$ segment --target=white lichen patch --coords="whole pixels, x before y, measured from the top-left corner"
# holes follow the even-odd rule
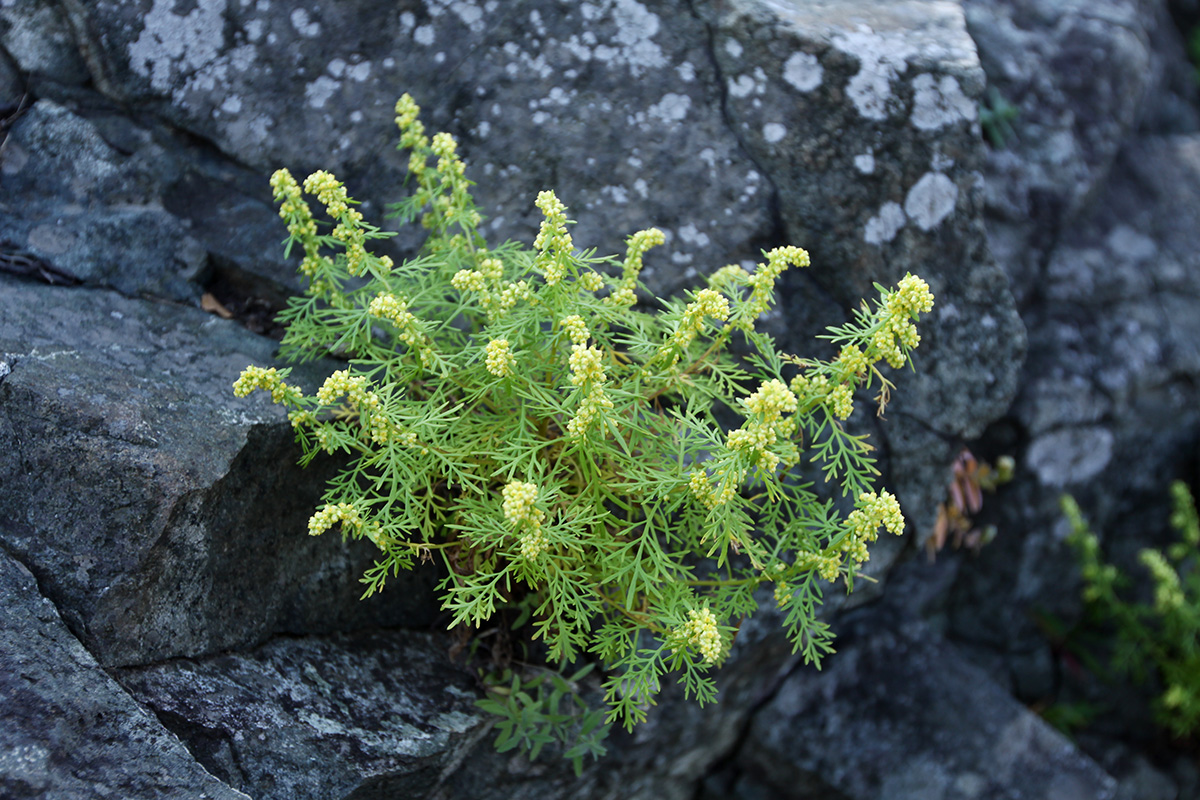
[[[263,20],[257,19],[252,19],[245,22],[244,29],[246,33],[247,40],[251,42],[257,42],[262,39],[265,28],[265,24]]]
[[[426,47],[431,46],[434,42],[436,37],[434,25],[423,25],[414,29],[413,34],[413,39],[416,43]]]
[[[751,76],[744,74],[728,80],[727,85],[730,96],[739,99],[745,98],[754,95],[761,95],[765,92],[767,81],[765,72],[760,68],[756,68]]]
[[[901,228],[906,224],[907,218],[903,209],[898,203],[889,201],[881,206],[879,213],[869,219],[866,224],[864,231],[864,239],[867,243],[879,245],[892,241]]]
[[[293,27],[301,36],[308,38],[315,38],[321,34],[321,25],[316,21],[311,19],[306,9],[300,8],[293,10],[290,16],[290,20]]]
[[[764,124],[762,131],[764,139],[769,143],[774,144],[783,140],[787,133],[787,129],[783,124],[772,122]]]
[[[976,103],[964,95],[956,79],[948,75],[936,80],[933,75],[926,73],[918,76],[913,80],[914,96],[913,109],[911,117],[913,124],[920,130],[936,130],[961,121],[974,121],[977,116]]]
[[[308,105],[315,109],[323,108],[328,100],[341,86],[340,82],[326,75],[322,75],[305,86],[305,97]]]
[[[664,123],[671,124],[683,121],[686,117],[691,104],[691,99],[686,95],[674,93],[666,93],[659,102],[649,107],[646,113],[647,117]]]
[[[371,61],[362,61],[358,63],[350,65],[346,71],[346,77],[356,82],[364,82],[369,78],[371,70]]]
[[[875,167],[875,159],[872,153],[868,152],[854,157],[854,163],[857,170],[863,174],[873,174]]]
[[[224,44],[224,15],[226,8],[225,0],[199,4],[186,15],[180,16],[174,12],[175,0],[154,0],[153,6],[143,19],[143,29],[136,40],[128,46],[129,63],[134,72],[149,78],[152,88],[159,91],[170,91],[181,75],[190,75],[217,59]]]
[[[1101,473],[1109,464],[1113,455],[1114,435],[1106,428],[1095,425],[1055,431],[1040,437],[1033,441],[1028,450],[1026,459],[1043,484],[1057,489],[1072,484],[1085,483]]]
[[[608,198],[613,204],[624,205],[628,203],[629,199],[628,192],[624,186],[610,185],[601,187],[600,193]]]
[[[904,210],[912,221],[923,230],[930,231],[954,211],[958,196],[958,189],[955,183],[945,175],[937,172],[931,172],[924,175],[909,191],[904,202]]]
[[[726,40],[724,45],[726,53],[732,58],[736,59],[740,58],[744,50],[744,49],[741,43],[735,39],[730,38]]]
[[[823,68],[816,56],[802,52],[796,52],[785,61],[783,68],[783,79],[800,92],[809,92],[819,87],[823,80]]]
[[[693,223],[689,223],[678,229],[678,237],[685,243],[699,248],[708,247],[711,243],[711,238]]]
[[[831,39],[832,44],[839,50],[858,59],[860,63],[860,69],[847,85],[847,94],[860,114],[867,119],[882,120],[888,116],[889,101],[893,98],[891,83],[907,70],[907,58],[915,54],[915,48],[904,36],[889,34],[876,34],[867,25],[859,25],[855,31],[845,31],[834,35]]]

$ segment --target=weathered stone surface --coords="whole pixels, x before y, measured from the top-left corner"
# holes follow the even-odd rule
[[[1029,356],[1013,411],[984,437],[986,451],[1018,456],[1018,480],[990,500],[981,522],[995,524],[1001,534],[977,560],[966,560],[946,603],[949,633],[964,651],[1025,702],[1099,702],[1112,711],[1104,728],[1079,738],[1121,782],[1120,797],[1147,796],[1154,785],[1129,749],[1152,736],[1146,699],[1131,688],[1079,689],[1082,682],[1046,631],[1046,622],[1058,632],[1080,620],[1078,567],[1062,539],[1067,530],[1057,504],[1063,491],[1074,495],[1104,542],[1108,557],[1137,577],[1136,551],[1167,541],[1167,484],[1175,478],[1194,482],[1200,419],[1196,413],[1198,267],[1193,234],[1200,221],[1194,69],[1184,58],[1182,37],[1167,15],[1166,4],[1130,1],[1080,4],[1047,2],[967,3],[968,19],[990,78],[1022,112],[1014,122],[1016,138],[991,154],[988,167],[988,222],[993,248],[1012,279],[1030,335]],[[1176,770],[1159,761],[1180,797],[1195,791],[1189,763]]]
[[[230,386],[246,363],[269,364],[273,343],[197,310],[127,299],[111,292],[37,285],[0,277],[0,349],[5,367],[0,393],[0,535],[6,548],[30,568],[73,629],[104,666],[136,664],[256,643],[275,631],[303,633],[382,623],[420,626],[431,618],[426,596],[433,577],[430,571],[415,574],[419,590],[407,596],[400,584],[374,601],[359,603],[357,579],[370,561],[370,545],[304,536],[305,520],[319,500],[329,468],[299,470],[289,425],[265,398],[234,402]]]
[[[731,787],[712,782],[706,797],[771,797],[789,800],[825,798],[908,800],[987,798],[1041,798],[1059,800],[1100,800],[1113,797],[1114,781],[1055,731],[993,683],[982,670],[966,661],[925,626],[884,606],[872,609],[844,622],[838,654],[829,658],[821,672],[801,670],[788,677],[776,695],[755,716],[735,761],[741,772]]]
[[[487,731],[485,715],[473,706],[477,690],[471,677],[444,657],[450,641],[412,632],[388,632],[317,638],[279,638],[251,651],[197,659],[177,659],[153,666],[117,671],[118,679],[186,742],[201,763],[217,777],[257,800],[308,798],[327,800],[348,797],[424,797],[444,785]]]
[[[207,261],[206,251],[187,232],[185,223],[163,210],[154,186],[163,182],[164,165],[152,148],[145,148],[140,157],[127,157],[105,142],[93,124],[50,100],[40,100],[16,122],[6,142],[1,172],[6,190],[0,200],[0,239],[82,283],[114,288],[128,296],[149,294],[179,301],[196,301]]]
[[[194,761],[187,749],[109,676],[62,622],[53,605],[40,594],[33,576],[6,554],[0,551],[0,612],[5,622],[0,628],[0,757],[0,796],[13,800],[24,798],[170,798],[174,800],[246,800],[246,796],[213,777]]]
[[[1011,415],[1026,437],[1011,443],[1021,448],[1025,484],[997,504],[997,525],[1013,537],[997,543],[986,559],[964,569],[953,616],[955,633],[980,646],[1013,653],[1049,648],[1029,611],[1032,606],[1068,619],[1078,615],[1078,590],[1072,558],[1061,539],[1064,532],[1057,501],[1064,490],[1075,495],[1098,530],[1117,543],[1116,558],[1130,558],[1165,528],[1167,484],[1191,468],[1200,427],[1194,386],[1200,375],[1200,317],[1193,311],[1200,294],[1200,260],[1191,238],[1200,218],[1200,136],[1141,137],[1126,143],[1094,212],[1066,233],[1050,258],[1041,287],[1046,302],[1037,312],[1023,387]],[[1050,675],[1025,680],[1045,684]]]
[[[1134,130],[1154,79],[1150,40],[1163,4],[1136,0],[1102,0],[1098,2],[1051,2],[1044,0],[965,0],[968,27],[977,44],[989,85],[1020,112],[1014,123],[1017,136],[989,153],[986,182],[990,240],[997,258],[1010,272],[1019,302],[1036,289],[1039,265],[1048,257],[1064,225],[1075,219],[1093,200],[1126,137]]]

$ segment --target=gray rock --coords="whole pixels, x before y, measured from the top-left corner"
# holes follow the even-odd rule
[[[412,632],[390,632],[328,638],[280,638],[254,650],[196,660],[177,659],[152,666],[116,671],[121,683],[179,735],[203,766],[228,784],[258,800],[308,798],[427,796],[460,769],[469,752],[489,731],[484,714],[473,706],[477,693],[474,680],[445,657],[450,641]]]
[[[1079,754],[1070,743],[920,624],[883,607],[862,612],[842,631],[840,650],[819,673],[802,669],[789,676],[776,696],[756,715],[735,760],[740,774],[732,789],[735,797],[824,798],[908,800],[987,798],[1044,798],[1090,800],[1113,797],[1115,784],[1094,762]]]
[[[0,540],[32,570],[70,625],[104,666],[130,665],[254,644],[276,631],[307,633],[385,623],[421,626],[430,620],[432,571],[416,572],[411,594],[402,584],[370,602],[359,602],[358,578],[371,561],[371,545],[304,536],[304,527],[335,464],[300,471],[289,425],[265,397],[242,402],[232,397],[231,384],[247,363],[270,364],[272,343],[223,320],[195,310],[127,299],[111,292],[36,285],[0,277],[0,349],[7,372],[0,385]]]
[[[52,604],[40,594],[33,576],[5,553],[0,552],[0,607],[5,623],[0,628],[0,771],[0,796],[14,800],[22,798],[171,798],[175,800],[246,800],[247,796],[222,783],[197,764],[183,745],[114,681],[69,631]]]
[[[1052,254],[1043,288],[1047,301],[1032,312],[1030,358],[1012,416],[1027,438],[1017,443],[1022,487],[1006,487],[997,498],[995,519],[1002,536],[981,561],[965,566],[952,604],[955,634],[1014,654],[1035,648],[1043,636],[1029,611],[1031,605],[1067,621],[1079,615],[1077,569],[1064,543],[1057,497],[1064,491],[1074,493],[1097,532],[1114,543],[1113,558],[1131,564],[1137,549],[1164,539],[1169,480],[1186,476],[1200,431],[1195,389],[1200,367],[1197,348],[1200,320],[1194,309],[1200,294],[1200,262],[1189,234],[1200,222],[1200,136],[1142,136],[1128,141],[1093,212],[1063,234],[1061,244]]]
[[[1102,0],[1098,2],[1054,2],[1050,0],[965,0],[968,28],[976,41],[989,85],[1020,112],[1013,124],[1017,135],[1002,148],[991,150],[986,172],[990,232],[1005,243],[996,253],[1013,278],[1019,302],[1036,286],[1036,265],[1046,258],[1062,227],[1084,211],[1102,185],[1123,141],[1136,128],[1146,95],[1154,84],[1151,32],[1160,20],[1154,9],[1161,4],[1136,0]]]
[[[92,124],[52,101],[43,99],[22,115],[9,133],[0,170],[6,189],[0,204],[0,240],[6,250],[14,249],[51,267],[54,271],[79,282],[114,288],[129,296],[154,295],[177,301],[195,301],[199,294],[198,282],[207,266],[207,255],[198,242],[187,235],[186,224],[162,209],[161,200],[148,185],[163,179],[149,174],[162,168],[151,159],[128,158],[108,144]]]

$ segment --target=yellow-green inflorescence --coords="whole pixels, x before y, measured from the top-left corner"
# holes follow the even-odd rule
[[[505,485],[502,491],[504,516],[519,537],[522,558],[535,561],[549,543],[542,527],[546,513],[535,505],[538,498],[539,488],[535,483],[515,481]]]
[[[758,267],[724,266],[683,299],[652,302],[639,276],[666,234],[652,226],[628,236],[623,257],[601,258],[574,245],[566,206],[553,191],[542,191],[532,202],[543,218],[533,245],[509,242],[493,248],[485,241],[457,141],[447,134],[427,135],[416,103],[406,94],[394,106],[412,194],[393,208],[401,223],[419,223],[429,232],[420,252],[398,263],[370,252],[374,240],[390,235],[371,225],[337,177],[319,170],[300,183],[282,169],[270,181],[308,289],[283,312],[282,356],[309,362],[329,355],[344,362],[311,395],[288,383],[289,371],[249,366],[234,385],[238,397],[260,388],[286,408],[305,460],[339,451],[351,459],[308,524],[314,536],[339,525],[343,534],[375,543],[379,560],[363,579],[367,596],[422,559],[443,558],[440,598],[453,625],[480,626],[499,608],[520,608],[551,661],[568,663],[588,652],[603,664],[607,720],[631,725],[644,718],[665,672],[677,669],[689,695],[708,702],[717,691],[706,671],[723,659],[729,625],[755,607],[762,584],[772,584],[791,640],[809,662],[829,652],[830,633],[816,618],[821,580],[852,579],[881,527],[898,534],[905,526],[895,496],[875,490],[869,447],[843,429],[859,388],[890,387],[878,364],[903,365],[919,340],[913,323],[933,306],[925,281],[909,275],[843,328],[830,330],[838,356],[829,363],[782,354],[756,324],[771,306],[783,271],[809,265],[809,253],[791,245],[768,250]],[[828,496],[840,494],[856,505],[843,519]],[[829,485],[821,495],[808,487],[823,480]]]
[[[691,609],[688,613],[688,619],[680,626],[679,637],[684,645],[697,649],[706,664],[714,664],[719,660],[723,649],[723,644],[718,625],[718,617],[707,607],[697,609]]]

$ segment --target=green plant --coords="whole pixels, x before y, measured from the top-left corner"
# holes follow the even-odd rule
[[[912,320],[933,307],[926,283],[910,274],[825,337],[841,348],[833,362],[783,355],[754,322],[771,305],[776,280],[786,268],[808,266],[808,253],[793,246],[771,250],[754,273],[729,265],[710,275],[707,286],[649,312],[637,307],[643,256],[665,236],[653,228],[631,235],[622,261],[575,250],[563,204],[548,190],[535,200],[544,217],[532,250],[512,242],[491,249],[484,241],[464,166],[449,134],[426,137],[415,103],[405,94],[395,108],[415,193],[394,208],[401,222],[419,221],[430,233],[418,257],[396,264],[367,250],[369,241],[390,235],[365,222],[341,184],[325,171],[311,174],[302,186],[323,205],[333,227],[324,232],[286,169],[271,180],[308,288],[283,311],[282,357],[302,361],[330,354],[350,359],[312,395],[287,382],[290,370],[249,366],[234,386],[238,397],[260,388],[287,407],[307,464],[317,453],[348,452],[353,461],[329,486],[324,505],[308,523],[313,536],[340,524],[343,536],[369,539],[381,556],[364,578],[366,596],[382,590],[388,577],[436,555],[446,568],[439,595],[455,626],[481,626],[503,608],[518,609],[547,661],[567,665],[591,658],[603,665],[606,720],[630,727],[644,719],[666,672],[678,673],[687,695],[707,703],[717,691],[707,669],[725,658],[740,619],[757,609],[756,589],[771,585],[793,645],[812,663],[830,650],[831,633],[816,616],[824,582],[844,577],[849,588],[881,526],[899,535],[905,524],[895,497],[871,490],[875,471],[865,438],[845,432],[856,389],[878,386],[881,411],[892,387],[877,362],[903,367],[920,339]],[[539,749],[546,740],[529,732],[566,730],[560,685],[540,696],[519,678],[484,706],[509,721],[498,742]],[[752,354],[738,361],[729,352],[738,340]],[[731,430],[718,423],[721,414],[741,419]],[[595,717],[585,716],[579,725],[593,733]]]
[[[1089,609],[1098,619],[1115,625],[1116,639],[1112,660],[1113,669],[1141,683],[1152,678],[1163,688],[1154,705],[1156,721],[1177,736],[1188,737],[1200,728],[1200,571],[1196,570],[1200,543],[1200,526],[1193,498],[1184,482],[1171,484],[1172,507],[1171,523],[1180,539],[1164,551],[1148,548],[1140,551],[1139,560],[1148,570],[1154,593],[1153,603],[1132,602],[1121,598],[1130,581],[1113,565],[1102,562],[1098,539],[1090,530],[1075,500],[1065,495],[1060,503],[1072,529],[1068,540],[1078,557],[1084,582],[1083,597]]]
[[[1012,104],[994,87],[988,87],[986,99],[979,101],[979,117],[982,130],[992,147],[997,150],[1002,149],[1017,136],[1013,123],[1020,115],[1020,109]]]

